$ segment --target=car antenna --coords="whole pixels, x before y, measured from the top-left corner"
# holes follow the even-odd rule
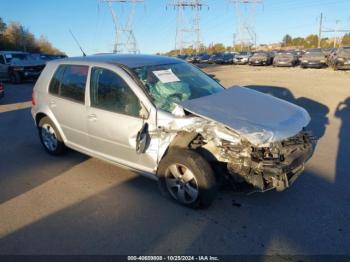
[[[83,50],[81,46],[78,41],[70,29],[69,31],[70,33],[76,43],[81,51],[84,57],[86,56],[86,54]]]

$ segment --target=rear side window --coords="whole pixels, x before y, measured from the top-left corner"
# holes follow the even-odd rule
[[[52,94],[58,95],[59,94],[59,90],[61,83],[63,74],[65,67],[66,66],[59,66],[54,75],[52,79],[51,80],[49,88],[49,92]]]
[[[85,89],[89,66],[69,65],[61,65],[56,71],[50,83],[49,92],[60,96],[66,98],[79,102],[83,103],[85,96]]]

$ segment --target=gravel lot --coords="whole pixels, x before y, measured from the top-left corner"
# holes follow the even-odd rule
[[[248,195],[244,193],[221,190],[218,198],[208,210],[192,210],[177,205],[161,197],[155,182],[98,160],[73,152],[58,158],[47,155],[40,145],[30,114],[29,103],[32,85],[26,84],[15,86],[6,83],[6,96],[0,102],[0,254],[216,254],[290,254],[308,255],[313,254],[350,254],[350,195],[349,191],[350,179],[350,72],[311,69],[234,66],[210,66],[205,69],[208,73],[213,74],[227,87],[234,85],[243,85],[266,92],[303,106],[311,113],[312,119],[311,127],[316,135],[320,138],[316,152],[303,174],[290,189],[280,193],[270,191],[263,194]],[[339,103],[347,103],[336,110]]]

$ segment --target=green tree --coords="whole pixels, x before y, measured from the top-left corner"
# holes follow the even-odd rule
[[[287,47],[292,45],[292,42],[293,38],[288,34],[284,36],[282,40],[282,47]]]
[[[305,38],[305,47],[308,48],[316,48],[318,45],[318,36],[313,34],[310,35]]]
[[[344,46],[349,45],[350,45],[350,33],[346,34],[343,36],[341,44]]]
[[[4,33],[7,27],[6,23],[5,23],[1,17],[0,18],[0,34]]]

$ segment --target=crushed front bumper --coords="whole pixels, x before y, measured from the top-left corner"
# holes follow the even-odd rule
[[[278,191],[282,191],[292,185],[304,169],[305,163],[312,157],[316,143],[315,138],[306,132],[302,132],[296,136],[278,143],[270,145],[272,147],[254,148],[254,147],[250,150],[246,146],[244,156],[235,157],[233,153],[231,160],[227,166],[228,170],[231,175],[233,180],[238,181],[244,181],[255,187],[257,192],[264,192],[275,188]],[[240,151],[237,147],[236,152]]]
[[[271,189],[275,189],[278,191],[282,191],[291,186],[304,170],[306,162],[310,159],[313,154],[314,150],[313,146],[309,145],[304,152],[300,153],[295,153],[295,155],[288,156],[288,158],[293,159],[287,164],[283,164],[275,166],[264,165],[263,169],[264,187],[262,191],[270,190]]]

